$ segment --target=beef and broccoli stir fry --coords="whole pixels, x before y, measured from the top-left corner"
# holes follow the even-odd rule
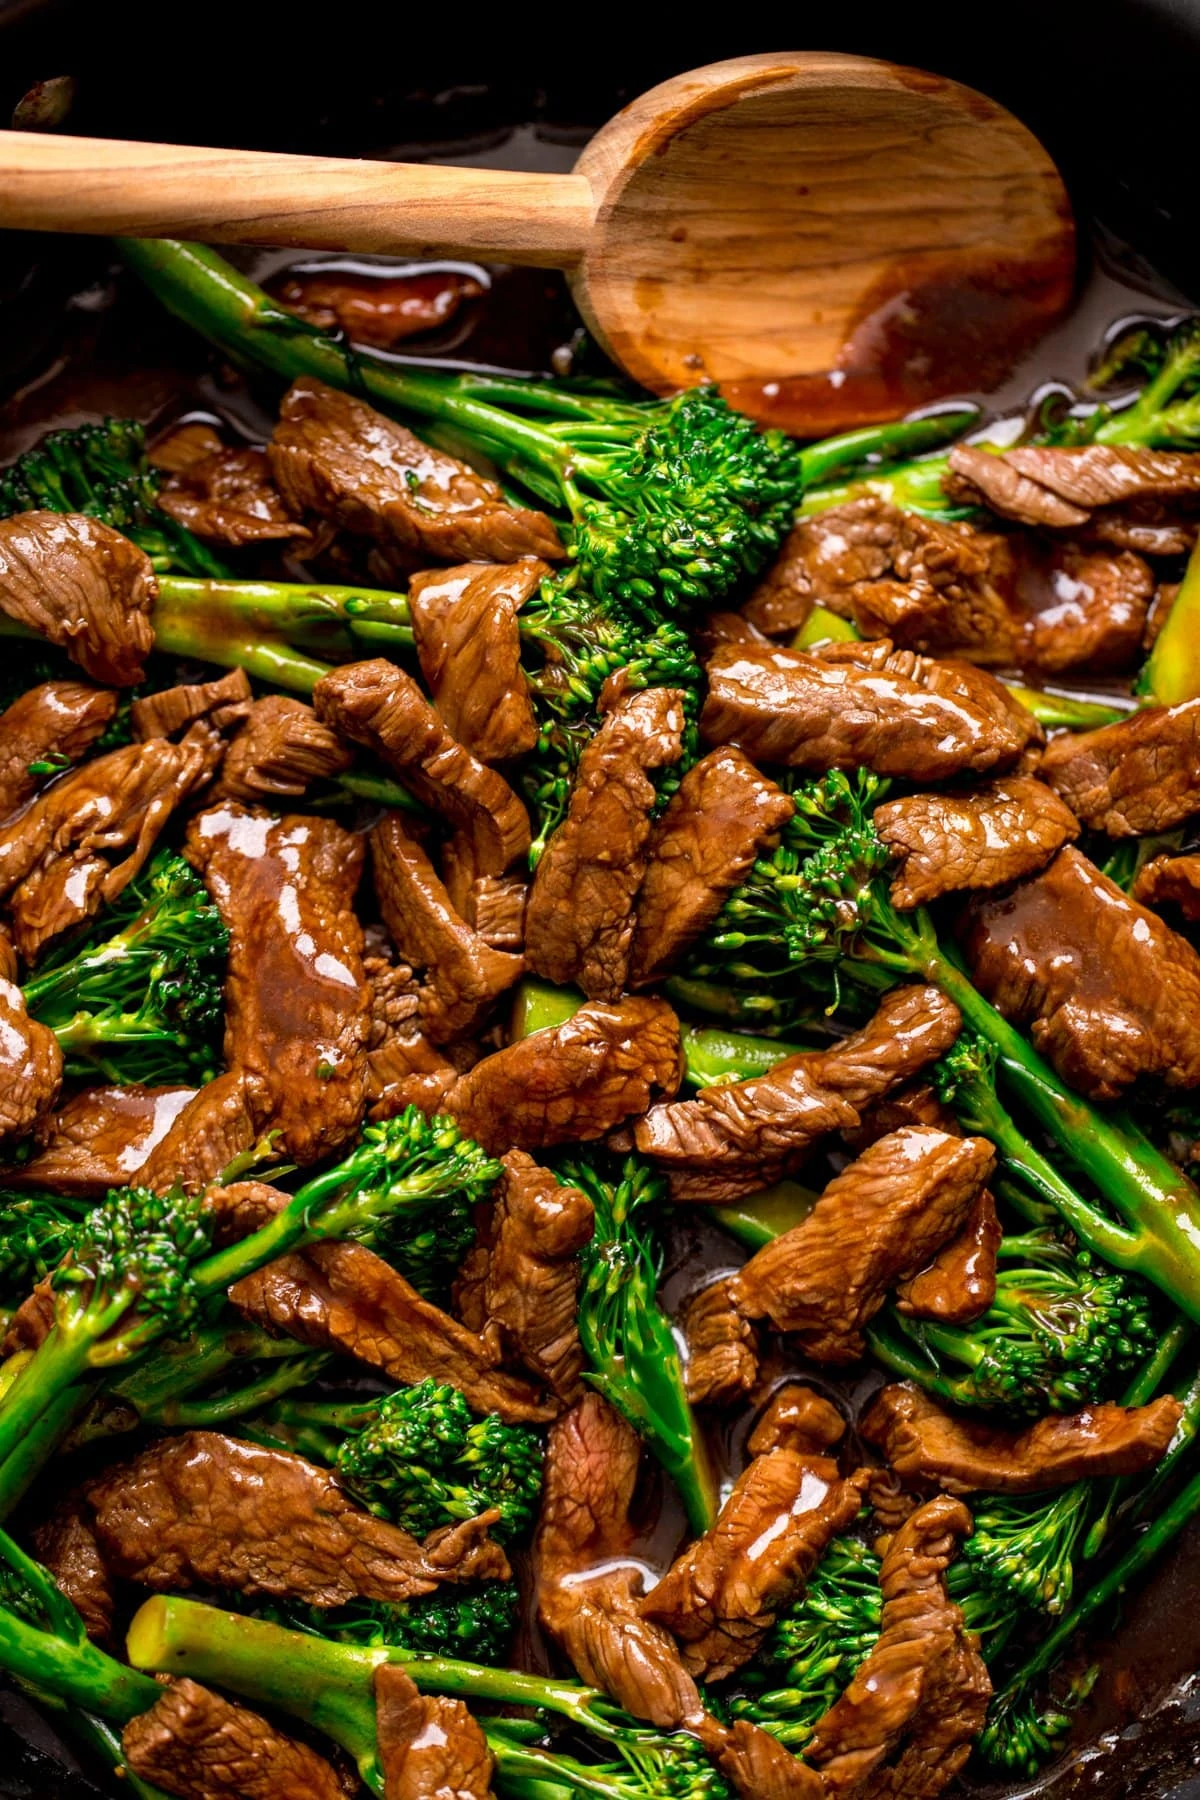
[[[0,474],[0,590],[7,704],[0,719],[0,1307],[0,1669],[41,1698],[135,1797],[266,1799],[933,1800],[973,1758],[984,1775],[1034,1774],[1064,1742],[1092,1648],[1128,1588],[1200,1509],[1200,1187],[1200,833],[1200,329],[1189,323],[1117,342],[1097,393],[995,439],[970,407],[803,445],[747,421],[709,388],[650,402],[607,382],[425,371],[372,352],[463,302],[459,287],[285,278],[272,298],[207,250],[165,242],[124,247],[153,293],[273,394],[275,428],[262,446],[194,418],[54,430]]]

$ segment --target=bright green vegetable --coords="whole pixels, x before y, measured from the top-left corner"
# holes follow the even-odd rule
[[[213,1077],[220,1065],[220,1038],[223,1021],[222,989],[229,934],[202,880],[179,854],[161,850],[85,934],[52,948],[22,989],[30,1015],[53,1029],[62,1047],[68,1075],[152,1085],[197,1085]]]

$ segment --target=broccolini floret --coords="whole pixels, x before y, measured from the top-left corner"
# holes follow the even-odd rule
[[[217,1073],[223,1016],[222,987],[229,934],[202,880],[179,854],[161,850],[84,936],[54,947],[22,989],[29,1013],[54,1031],[64,1051],[67,1074],[150,1085],[201,1084]]]
[[[654,1235],[653,1213],[665,1193],[665,1181],[632,1156],[622,1162],[582,1156],[562,1160],[557,1169],[562,1180],[583,1189],[595,1208],[595,1235],[582,1254],[583,1275],[579,1303],[579,1331],[587,1363],[586,1377],[632,1424],[679,1489],[693,1529],[703,1532],[713,1521],[716,1510],[713,1481],[703,1437],[686,1396],[683,1372],[672,1324],[655,1297],[663,1259]]]
[[[1120,1381],[1155,1345],[1157,1329],[1149,1294],[1136,1278],[1105,1267],[1088,1251],[1072,1250],[1053,1232],[1037,1231],[1001,1240],[995,1297],[985,1313],[965,1326],[911,1318],[890,1307],[868,1330],[869,1346],[885,1367],[911,1378],[949,1403],[1038,1417],[1047,1410],[1069,1411],[1116,1394]]]

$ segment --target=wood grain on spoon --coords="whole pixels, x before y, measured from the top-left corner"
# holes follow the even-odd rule
[[[635,378],[659,393],[713,378],[739,405],[802,431],[888,416],[977,381],[978,354],[985,349],[992,379],[1000,379],[1069,304],[1074,270],[1074,233],[1068,201],[1055,167],[1034,137],[1002,107],[953,81],[867,59],[818,52],[742,57],[671,79],[634,102],[592,138],[570,176],[314,158],[0,133],[0,225],[418,255],[451,254],[564,268],[583,316],[598,339]]]

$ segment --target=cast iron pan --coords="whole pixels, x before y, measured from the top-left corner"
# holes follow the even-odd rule
[[[936,1],[760,11],[744,31],[698,22],[684,30],[679,8],[660,9],[672,35],[647,35],[647,7],[563,6],[553,14],[523,7],[480,22],[474,10],[370,4],[336,9],[210,0],[191,9],[118,0],[0,0],[0,124],[34,82],[70,73],[78,83],[69,129],[85,133],[340,154],[395,153],[566,167],[586,135],[631,96],[684,67],[746,52],[795,47],[841,49],[910,63],[975,84],[1011,108],[1041,136],[1065,172],[1080,220],[1090,219],[1127,271],[1145,261],[1179,294],[1200,303],[1200,214],[1195,181],[1195,93],[1200,80],[1200,0],[1008,0],[967,6]],[[1200,1532],[1192,1532],[1130,1602],[1092,1698],[1079,1716],[1072,1753],[1036,1785],[978,1788],[980,1800],[1034,1794],[1049,1800],[1200,1800],[1200,1584],[1189,1575]],[[106,269],[104,245],[0,236],[0,399],[53,360],[64,299]],[[0,1797],[4,1800],[103,1800],[53,1726],[17,1695],[0,1691]],[[505,307],[510,361],[570,317],[557,291],[544,285],[516,290]]]

